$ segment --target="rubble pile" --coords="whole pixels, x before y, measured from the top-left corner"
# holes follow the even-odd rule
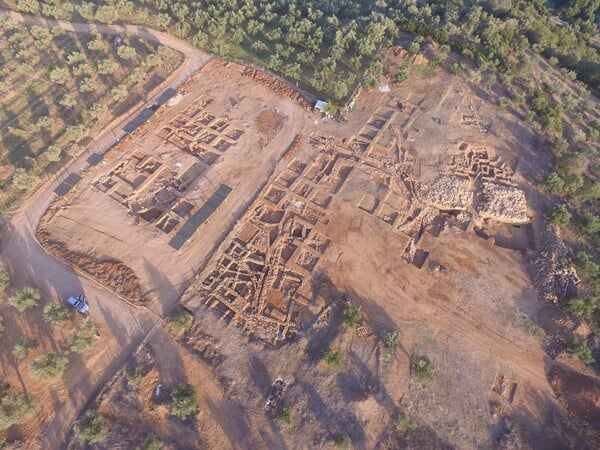
[[[542,247],[539,252],[530,252],[530,267],[532,276],[532,280],[536,290],[544,300],[555,303],[560,299],[564,298],[567,286],[571,285],[575,285],[579,283],[579,279],[574,268],[569,264],[570,258],[570,251],[560,240],[551,226],[549,224],[544,231],[541,239]]]
[[[466,210],[472,203],[473,195],[470,189],[470,182],[468,179],[451,176],[442,176],[431,184],[422,186],[420,192],[420,198],[427,206],[431,206],[443,210]]]
[[[528,222],[526,199],[523,191],[513,187],[499,185],[492,183],[484,183],[482,189],[482,202],[478,205],[477,210],[482,217],[492,219],[501,222],[513,224],[523,224]]]

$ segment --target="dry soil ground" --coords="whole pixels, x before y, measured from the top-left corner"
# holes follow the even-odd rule
[[[487,448],[504,444],[540,448],[593,448],[597,443],[573,413],[579,403],[560,389],[576,378],[545,354],[545,331],[529,332],[523,314],[534,316],[546,309],[530,282],[524,250],[534,249],[539,239],[536,193],[530,181],[542,173],[537,136],[512,113],[490,104],[491,96],[443,72],[429,78],[413,74],[408,82],[363,93],[344,123],[323,119],[253,79],[243,67],[214,60],[195,76],[173,106],[163,108],[138,135],[126,141],[86,176],[76,191],[52,206],[41,228],[73,251],[121,260],[139,279],[140,293],[131,298],[161,313],[169,309],[183,291],[182,304],[195,314],[196,326],[177,342],[162,330],[148,342],[146,377],[139,390],[131,391],[119,376],[98,405],[113,429],[106,446],[111,448],[126,434],[137,443],[150,429],[171,446],[222,448],[310,448],[331,446],[335,431],[347,432],[356,448],[398,447],[429,448]],[[179,380],[196,385],[201,397],[198,415],[184,423],[168,416],[168,393]],[[284,380],[283,399],[292,406],[292,426],[281,430],[272,419],[282,401],[269,397],[276,379]],[[178,251],[169,244],[208,203],[214,212]],[[344,331],[340,318],[343,301],[361,306],[365,323],[356,331]],[[427,355],[437,368],[432,381],[418,382],[409,362],[414,355]],[[401,339],[390,362],[383,359],[382,333],[396,329]],[[332,372],[320,359],[329,346],[344,351],[344,367]],[[400,411],[414,419],[417,429],[397,431],[392,424]],[[598,379],[589,374],[584,395],[593,397]],[[158,383],[166,387],[158,399],[152,392]],[[389,63],[398,64],[404,55],[400,51]],[[228,194],[219,191],[221,184],[233,188]]]

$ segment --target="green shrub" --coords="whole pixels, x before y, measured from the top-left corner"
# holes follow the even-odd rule
[[[587,213],[581,218],[580,222],[581,226],[585,232],[591,235],[595,234],[600,232],[600,217],[591,213]]]
[[[57,303],[48,303],[44,308],[43,314],[45,321],[55,327],[60,328],[64,325],[64,323],[71,319],[71,313],[68,309]]]
[[[592,256],[588,253],[584,251],[578,251],[575,255],[575,262],[577,269],[577,271],[582,277],[587,279],[597,277],[600,273],[600,267],[594,260]]]
[[[281,410],[277,415],[275,419],[277,423],[281,426],[290,426],[292,423],[292,408],[289,404],[284,404]]]
[[[346,449],[350,448],[351,444],[351,438],[344,432],[337,430],[334,436],[334,444],[336,448],[341,449]]]
[[[396,419],[394,423],[394,426],[397,432],[403,432],[417,428],[417,423],[405,413],[401,412]]]
[[[9,286],[10,284],[10,277],[8,272],[5,267],[1,266],[0,267],[0,291],[4,293]]]
[[[339,370],[343,367],[344,363],[344,357],[343,353],[341,349],[335,350],[329,349],[324,353],[323,359],[327,366],[335,370]]]
[[[129,386],[137,386],[140,382],[143,377],[142,373],[140,368],[136,366],[131,365],[126,368],[125,373],[127,380]]]
[[[0,316],[0,338],[3,335],[6,329],[5,328],[4,320],[2,316]]]
[[[143,444],[137,447],[136,446],[136,450],[160,450],[164,447],[164,443],[154,437],[154,435],[150,434],[149,434],[146,438]]]
[[[25,288],[16,291],[8,300],[9,303],[16,308],[19,312],[23,312],[38,305],[41,298],[40,292],[36,289],[31,287],[23,287]]]
[[[171,394],[171,397],[173,402],[171,414],[183,420],[196,412],[198,403],[196,390],[192,386],[185,384],[181,384],[175,388]]]
[[[95,324],[90,317],[86,317],[75,329],[71,338],[71,351],[79,353],[82,353],[94,347],[94,341],[97,337],[98,332]]]
[[[551,172],[544,180],[542,183],[542,187],[548,192],[553,193],[562,193],[564,190],[565,183],[563,179],[559,176],[557,172]]]
[[[101,443],[106,440],[106,434],[104,430],[105,426],[105,420],[99,412],[93,410],[89,410],[79,419],[76,425],[76,433],[79,438],[84,441],[91,444]]]
[[[576,316],[587,320],[591,320],[593,314],[597,308],[597,298],[590,296],[586,297],[580,298],[570,300],[568,306],[569,311]]]
[[[594,364],[595,360],[592,355],[592,352],[584,341],[578,339],[574,339],[571,344],[569,348],[569,352],[576,358],[580,360],[586,364]]]
[[[399,333],[395,331],[386,331],[383,335],[383,340],[385,344],[388,348],[394,348],[399,345],[400,341],[399,337]]]
[[[50,381],[59,378],[63,373],[69,362],[68,356],[58,353],[46,353],[34,359],[30,365],[30,371],[33,376],[44,381]]]
[[[356,328],[361,319],[361,307],[353,307],[350,305],[343,310],[344,323],[351,328]]]
[[[546,217],[548,221],[555,225],[562,226],[568,224],[571,218],[571,214],[568,210],[565,204],[556,204],[546,213]]]
[[[173,320],[171,326],[174,331],[179,332],[183,332],[188,330],[193,326],[194,319],[192,315],[184,312],[177,315]]]
[[[522,317],[526,328],[528,332],[532,335],[537,335],[539,330],[539,326],[534,317],[531,316],[523,312],[522,313]]]
[[[34,339],[27,339],[27,338],[14,345],[12,352],[16,359],[24,359],[28,355],[29,351],[38,347],[38,341]]]
[[[412,357],[411,364],[412,371],[416,378],[420,381],[426,381],[430,380],[433,376],[436,370],[435,366],[431,361],[426,355],[416,355]]]
[[[583,187],[579,189],[574,197],[578,200],[583,202],[592,201],[600,199],[600,183],[595,182],[585,179]]]
[[[32,399],[22,393],[12,392],[14,393],[2,394],[0,401],[0,428],[8,428],[21,422],[32,415],[35,409],[35,405]]]

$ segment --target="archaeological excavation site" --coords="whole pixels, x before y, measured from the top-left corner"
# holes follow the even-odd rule
[[[125,369],[119,372],[93,404],[110,426],[106,448],[122,439],[133,446],[151,432],[175,448],[227,448],[328,448],[343,433],[356,448],[494,448],[501,439],[511,443],[536,442],[546,449],[585,441],[575,415],[563,405],[570,377],[559,371],[562,384],[548,382],[546,349],[554,338],[540,328],[532,334],[528,317],[560,323],[539,292],[555,293],[576,282],[575,272],[549,265],[544,273],[530,277],[530,263],[547,244],[539,194],[531,182],[543,173],[532,161],[538,142],[533,132],[454,75],[416,76],[407,83],[386,82],[385,74],[409,56],[399,50],[389,55],[379,88],[359,91],[342,119],[312,108],[316,100],[258,69],[213,58],[138,127],[83,170],[56,198],[40,222],[36,236],[47,251],[134,307],[147,309],[164,320],[128,363],[140,368],[141,387],[131,392]],[[168,397],[181,379],[198,388],[198,416],[184,423],[169,415]],[[556,426],[548,434],[541,424],[551,414]],[[177,328],[180,317],[190,317],[190,326]],[[75,436],[69,448],[79,448]]]

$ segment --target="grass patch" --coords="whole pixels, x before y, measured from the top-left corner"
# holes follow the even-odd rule
[[[323,356],[323,360],[328,367],[334,370],[340,370],[344,365],[344,355],[341,349],[336,350],[328,349]]]
[[[132,365],[131,365],[126,368],[125,373],[126,378],[129,386],[138,386],[141,381],[143,377],[141,369],[139,367]]]
[[[356,328],[361,319],[362,313],[360,307],[353,307],[350,305],[343,310],[344,323],[350,328]]]
[[[292,422],[292,409],[291,405],[284,404],[279,412],[275,418],[276,421],[279,426],[283,426],[287,427],[291,426]]]
[[[398,416],[394,422],[394,427],[398,432],[402,433],[417,428],[417,423],[410,417],[405,413],[401,411]]]
[[[192,327],[194,320],[193,316],[190,314],[185,312],[179,314],[175,316],[171,324],[171,327],[174,331],[179,333],[187,331]]]
[[[422,382],[428,381],[432,379],[436,371],[436,367],[427,355],[416,355],[411,358],[411,365],[412,371],[416,379]]]
[[[171,395],[172,401],[172,415],[181,419],[184,420],[189,416],[196,412],[198,403],[196,390],[190,385],[185,384],[181,384],[173,390]]]
[[[347,434],[343,432],[338,430],[334,435],[334,445],[337,449],[346,450],[344,449],[349,449],[352,443],[351,439]]]
[[[79,420],[76,425],[76,435],[82,440],[90,444],[102,443],[106,440],[105,423],[104,419],[98,411],[89,410]]]

